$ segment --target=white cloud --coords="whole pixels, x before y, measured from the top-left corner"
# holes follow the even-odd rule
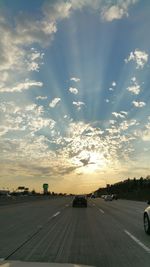
[[[69,79],[72,81],[77,82],[81,81],[79,80],[81,79],[74,77],[73,77]]]
[[[51,21],[63,20],[61,19],[67,18],[69,17],[71,12],[72,6],[71,2],[57,1],[50,1],[46,3],[43,9],[44,13],[46,18],[49,19],[50,17]]]
[[[131,80],[132,82],[136,82],[136,77],[132,77]]]
[[[109,88],[109,91],[114,91],[114,88]]]
[[[139,94],[141,90],[140,86],[137,81],[136,78],[137,77],[133,77],[132,76],[131,81],[133,84],[127,88],[128,91],[136,95],[138,95]]]
[[[115,124],[116,121],[114,120],[109,120],[110,125],[111,124]]]
[[[145,102],[135,101],[132,102],[135,107],[141,108],[145,106],[147,104]]]
[[[73,105],[75,105],[79,111],[84,104],[85,106],[85,103],[81,101],[76,101],[78,102],[74,101],[73,100]]]
[[[41,99],[39,100],[44,100],[48,98],[47,96],[37,96],[36,99],[38,100]]]
[[[112,0],[112,4],[111,6],[111,1],[106,2],[105,0],[103,3],[101,9],[102,9],[101,14],[102,18],[107,21],[109,22],[118,19],[120,19],[125,16],[127,17],[128,15],[128,10],[130,6],[135,4],[139,0],[125,0],[127,1],[122,0],[118,0],[117,2],[116,0],[114,5]]]
[[[114,87],[116,86],[116,82],[114,80],[112,83],[113,88]]]
[[[106,99],[105,102],[108,103],[111,101],[108,99]]]
[[[33,117],[33,119],[28,123],[28,127],[29,127],[31,131],[35,132],[40,130],[41,129],[45,127],[49,127],[49,128],[53,129],[55,125],[55,121],[50,119],[39,117]]]
[[[140,92],[140,87],[137,83],[137,85],[133,85],[128,87],[127,90],[132,93],[136,95],[138,95]]]
[[[142,69],[147,62],[148,60],[148,54],[144,51],[142,51],[137,49],[133,52],[130,52],[130,54],[128,58],[126,59],[125,60],[126,64],[127,63],[131,61],[134,61],[136,64],[136,69],[140,69],[140,68]]]
[[[49,103],[49,107],[54,108],[61,100],[61,98],[55,98]]]
[[[116,112],[112,112],[112,115],[117,118],[125,118],[125,115],[127,115],[126,112],[121,111],[120,113]]]
[[[102,14],[102,18],[107,21],[111,21],[116,19],[120,19],[124,16],[127,16],[128,14],[126,9],[123,9],[123,8],[116,5],[113,5],[113,6],[106,8],[103,9]]]
[[[4,87],[0,88],[0,92],[2,93],[3,92],[12,92],[10,93],[17,92],[22,92],[23,90],[27,90],[31,88],[32,87],[42,87],[43,85],[43,83],[38,81],[30,80],[27,79],[23,82],[19,83],[12,87]]]
[[[32,52],[31,54],[29,53],[27,61],[27,67],[28,71],[39,71],[41,63],[42,64],[43,64],[42,59],[43,61],[44,53],[41,53],[33,49],[32,48]]]
[[[78,89],[76,88],[70,87],[69,90],[70,92],[76,95],[77,93],[78,95]]]
[[[120,111],[121,114],[127,115],[129,113],[125,111]]]

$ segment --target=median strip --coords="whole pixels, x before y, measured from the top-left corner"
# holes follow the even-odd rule
[[[145,245],[138,239],[128,231],[126,230],[123,231],[133,240],[140,246],[148,253],[150,253],[150,248]]]

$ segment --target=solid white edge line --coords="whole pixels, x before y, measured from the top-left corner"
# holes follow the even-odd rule
[[[124,232],[133,240],[147,252],[150,253],[150,248],[145,245],[138,239],[134,236],[128,231],[125,229]]]
[[[100,212],[104,214],[104,211],[101,209],[99,209]]]

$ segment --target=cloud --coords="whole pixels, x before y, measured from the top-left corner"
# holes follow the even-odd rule
[[[131,79],[132,85],[127,88],[128,91],[136,95],[138,95],[139,94],[141,90],[140,86],[137,81],[136,78],[137,77],[132,77]]]
[[[76,101],[78,102],[74,101],[73,100],[73,105],[75,105],[79,111],[84,104],[85,106],[85,103],[81,101]]]
[[[114,87],[116,86],[116,82],[114,80],[112,83],[113,88]]]
[[[50,45],[53,40],[54,36],[57,31],[57,23],[62,20],[67,18],[71,15],[73,11],[80,10],[85,7],[88,7],[103,14],[103,18],[104,18],[108,21],[119,18],[123,15],[130,5],[134,4],[137,1],[131,0],[133,1],[128,0],[125,4],[124,1],[120,0],[115,3],[117,4],[112,6],[104,1],[94,0],[81,0],[59,1],[48,1],[44,4],[40,15],[38,19],[33,17],[32,15],[26,14],[22,12],[15,16],[15,18],[8,20],[6,14],[1,14],[0,25],[1,38],[0,41],[0,87],[6,87],[3,78],[3,72],[8,72],[8,78],[12,83],[12,77],[16,75],[17,70],[18,76],[22,74],[22,75],[26,76],[28,72],[39,71],[41,66],[43,63],[43,58],[44,54],[42,52],[35,50],[31,51],[30,47],[34,45],[35,46],[45,47]],[[72,77],[71,80],[77,82],[81,79]]]
[[[1,121],[1,126],[0,130],[1,134],[5,135],[6,133],[14,131],[20,131],[25,132],[21,134],[25,136],[26,136],[26,134],[30,132],[33,136],[37,131],[44,129],[42,128],[48,128],[49,130],[53,130],[55,126],[56,122],[52,119],[48,117],[45,116],[45,110],[43,106],[40,106],[33,103],[33,104],[22,106],[18,106],[13,102],[5,102],[2,104],[0,104],[0,112],[3,119]],[[12,134],[15,136],[15,133]]]
[[[137,48],[134,52],[130,52],[130,54],[126,60],[125,58],[125,62],[127,63],[131,61],[134,61],[136,64],[136,69],[140,69],[140,68],[142,69],[147,62],[148,60],[148,54],[144,51],[142,51],[138,49]]]
[[[27,57],[27,70],[30,71],[35,71],[39,72],[40,66],[41,65],[43,64],[43,60],[42,62],[44,55],[44,53],[40,53],[38,50],[37,52],[34,48],[30,50],[32,51],[30,55],[30,52],[29,55]]]
[[[55,121],[50,119],[39,117],[33,117],[32,121],[31,119],[30,122],[28,124],[29,129],[33,132],[39,131],[39,130],[44,128],[47,127],[51,129],[53,129],[55,125]]]
[[[127,114],[127,112],[123,111],[119,112],[121,113],[116,112],[112,112],[112,115],[117,118],[125,118],[125,117]]]
[[[81,81],[79,80],[81,79],[74,77],[73,77],[69,79],[72,81],[77,82]]]
[[[23,82],[17,83],[15,86],[11,87],[4,87],[0,88],[0,93],[5,92],[11,92],[9,93],[17,92],[21,92],[25,90],[29,90],[32,87],[42,87],[43,85],[43,83],[41,82],[27,79]]]
[[[55,98],[49,103],[49,107],[54,108],[61,100],[61,98]]]
[[[47,96],[37,96],[36,99],[38,100],[41,99],[39,100],[44,100],[48,98]]]
[[[127,16],[128,14],[126,9],[118,6],[116,5],[112,5],[112,6],[107,8],[105,7],[102,12],[101,14],[103,19],[110,22],[110,21],[118,19],[120,19],[124,16]]]
[[[136,101],[132,101],[132,103],[135,107],[140,108],[144,107],[146,104],[145,102]]]
[[[72,4],[71,2],[59,1],[56,0],[56,1],[47,2],[44,6],[43,9],[44,14],[47,20],[50,19],[51,21],[55,21],[64,19],[69,17],[72,9]]]
[[[122,0],[119,0],[115,1],[115,4],[113,4],[113,0],[111,5],[111,1],[106,2],[106,1],[101,2],[103,3],[101,7],[101,15],[103,19],[109,22],[113,21],[114,20],[120,19],[125,16],[126,17],[127,17],[129,16],[128,11],[129,7],[137,3],[139,1],[137,0],[128,0],[126,1]]]
[[[127,89],[128,91],[136,95],[138,95],[140,92],[140,87],[137,83],[136,85],[129,86]]]
[[[78,89],[76,88],[70,87],[69,90],[71,93],[76,95],[77,93],[78,95]]]
[[[111,101],[108,99],[106,99],[105,102],[108,103]]]

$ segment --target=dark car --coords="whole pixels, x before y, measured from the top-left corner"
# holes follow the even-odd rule
[[[87,200],[86,196],[82,195],[76,195],[78,196],[74,196],[76,197],[74,198],[72,203],[72,207],[87,207]]]

